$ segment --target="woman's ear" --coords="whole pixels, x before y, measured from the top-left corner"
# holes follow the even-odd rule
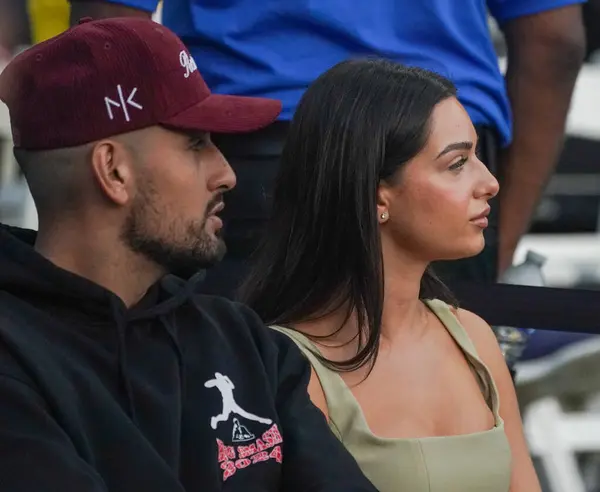
[[[390,214],[390,205],[392,197],[392,191],[388,185],[384,184],[379,184],[377,192],[377,219],[380,224],[384,224],[389,220]]]

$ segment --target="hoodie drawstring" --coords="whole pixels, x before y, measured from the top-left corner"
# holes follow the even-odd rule
[[[128,322],[139,321],[146,319],[158,318],[166,333],[177,357],[180,381],[182,400],[185,400],[185,367],[183,353],[177,337],[176,323],[174,321],[174,311],[179,306],[192,300],[197,284],[205,277],[205,272],[198,272],[186,282],[171,276],[165,277],[161,283],[163,288],[173,296],[169,299],[142,312],[125,314],[124,307],[118,298],[111,298],[111,313],[116,323],[117,335],[117,352],[118,378],[126,399],[126,411],[136,426],[138,425],[137,415],[131,381],[128,370],[126,339]]]
[[[186,386],[185,377],[185,371],[183,353],[177,338],[175,328],[167,315],[161,315],[159,318],[168,336],[175,351],[177,357],[180,380],[180,389],[182,397],[182,401],[185,401],[185,390]]]
[[[126,398],[126,407],[128,415],[136,426],[138,425],[137,417],[131,381],[128,373],[127,366],[126,333],[126,321],[117,302],[111,300],[111,308],[113,316],[116,322],[117,334],[117,353],[118,375],[119,384],[121,384]]]

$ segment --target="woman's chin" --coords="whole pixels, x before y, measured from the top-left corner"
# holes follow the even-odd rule
[[[445,255],[437,261],[452,261],[470,258],[476,256],[482,252],[485,246],[485,240],[481,234],[481,237],[476,240],[472,240],[455,245],[457,246],[451,251],[447,251]]]
[[[475,256],[479,254],[484,250],[485,246],[485,240],[482,233],[480,237],[475,241],[467,248],[465,248],[465,253],[463,258],[467,258]]]

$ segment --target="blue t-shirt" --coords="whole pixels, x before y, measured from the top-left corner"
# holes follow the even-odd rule
[[[449,77],[458,87],[459,97],[475,124],[489,125],[497,130],[505,146],[511,139],[511,114],[504,84],[488,29],[486,6],[500,23],[522,16],[571,4],[580,3],[584,0],[271,0],[164,0],[163,23],[177,33],[188,46],[207,84],[216,93],[272,97],[283,101],[282,119],[290,119],[303,92],[312,81],[335,64],[351,57],[377,55],[406,64],[430,69]],[[149,11],[156,10],[158,0],[109,0],[113,2]]]

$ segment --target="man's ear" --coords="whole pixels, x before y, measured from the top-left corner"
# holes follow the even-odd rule
[[[134,189],[134,177],[133,160],[131,154],[125,146],[119,141],[107,139],[97,142],[92,149],[91,161],[93,174],[96,182],[106,198],[115,204],[123,206],[130,202],[133,197]]]

